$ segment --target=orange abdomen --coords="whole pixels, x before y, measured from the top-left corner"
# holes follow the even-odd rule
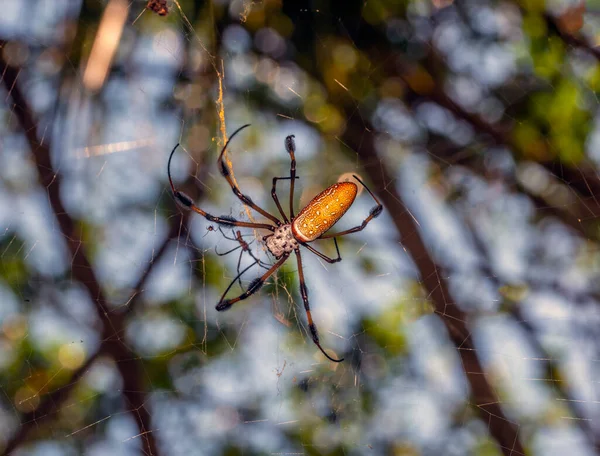
[[[309,242],[316,239],[327,231],[342,217],[352,204],[357,194],[357,185],[352,182],[341,182],[332,185],[316,196],[301,210],[292,223],[292,232],[297,239],[304,242]]]

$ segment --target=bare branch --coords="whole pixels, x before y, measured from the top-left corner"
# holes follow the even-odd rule
[[[377,155],[370,126],[360,124],[356,116],[347,127],[342,141],[356,151],[379,196],[391,217],[404,246],[417,266],[423,286],[434,306],[436,313],[447,328],[450,338],[454,344],[461,359],[464,372],[470,386],[474,405],[484,422],[488,423],[489,431],[506,456],[526,453],[519,439],[519,426],[507,418],[501,406],[501,401],[488,380],[480,361],[467,324],[468,315],[452,302],[447,282],[442,273],[431,257],[421,237],[418,227],[403,202],[401,195],[396,191],[393,180],[384,163]]]
[[[24,442],[31,429],[39,426],[58,411],[79,379],[86,373],[100,354],[108,354],[113,357],[126,385],[135,380],[134,394],[126,395],[143,436],[143,447],[145,454],[158,455],[154,434],[150,433],[150,416],[145,407],[145,394],[135,379],[130,378],[132,364],[139,371],[141,361],[131,349],[119,339],[124,330],[124,314],[109,313],[106,298],[93,269],[87,257],[74,221],[65,209],[60,199],[60,175],[55,172],[52,166],[50,149],[47,143],[43,143],[37,138],[38,127],[34,114],[20,88],[18,78],[20,69],[11,67],[0,55],[0,71],[2,81],[14,103],[12,109],[18,120],[30,146],[38,172],[38,180],[46,189],[51,206],[59,224],[62,235],[71,254],[72,276],[86,287],[95,306],[99,317],[103,323],[102,344],[99,352],[89,358],[85,364],[74,373],[70,384],[46,396],[44,401],[36,411],[26,415],[18,432],[7,444],[4,453],[8,454]]]

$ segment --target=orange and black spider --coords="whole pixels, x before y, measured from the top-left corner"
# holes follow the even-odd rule
[[[147,3],[146,8],[156,13],[160,16],[166,16],[169,12],[166,0],[149,0]]]
[[[176,189],[172,181],[170,170],[171,159],[179,145],[178,143],[169,156],[167,172],[174,199],[183,208],[195,211],[211,222],[230,227],[243,227],[268,230],[272,232],[262,238],[268,250],[277,260],[263,275],[251,281],[247,289],[237,297],[225,299],[227,293],[233,285],[248,269],[256,264],[263,266],[262,262],[253,256],[255,261],[235,277],[222,295],[216,307],[218,311],[227,310],[234,304],[249,297],[258,291],[269,277],[278,270],[293,252],[296,256],[301,293],[313,342],[328,359],[334,362],[340,362],[344,359],[334,359],[326,353],[320,343],[317,328],[312,319],[301,259],[300,246],[304,247],[328,263],[340,262],[341,258],[336,238],[363,230],[369,222],[382,212],[383,206],[372,192],[357,176],[353,176],[367,191],[377,204],[371,209],[369,214],[360,225],[334,234],[325,234],[345,213],[353,203],[356,197],[358,188],[354,182],[339,182],[330,186],[313,198],[298,214],[294,216],[294,185],[297,178],[294,135],[288,136],[285,140],[285,147],[290,156],[291,161],[289,177],[273,177],[271,195],[282,217],[283,221],[258,206],[247,196],[242,193],[232,178],[224,160],[224,152],[231,141],[240,131],[249,126],[248,124],[241,127],[234,132],[222,149],[217,161],[221,174],[227,181],[236,196],[244,203],[271,221],[273,223],[255,223],[239,221],[229,216],[214,216],[197,207],[188,195]],[[290,180],[289,219],[283,210],[276,192],[277,180]],[[333,238],[337,254],[337,258],[331,258],[313,248],[308,243],[320,239]],[[247,245],[239,233],[236,239],[243,251],[250,251]]]

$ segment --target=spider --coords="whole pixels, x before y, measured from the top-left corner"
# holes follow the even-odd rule
[[[223,157],[226,149],[233,138],[251,124],[246,124],[236,130],[223,147],[217,161],[220,172],[227,181],[235,195],[245,204],[273,223],[258,223],[241,221],[229,216],[213,216],[195,205],[191,197],[175,188],[171,177],[170,168],[172,158],[179,145],[175,146],[169,157],[167,171],[170,185],[175,201],[186,210],[191,210],[201,215],[211,222],[228,227],[242,227],[267,230],[271,233],[263,237],[262,241],[268,250],[275,258],[276,262],[269,267],[265,267],[264,263],[253,256],[254,262],[243,270],[235,277],[222,295],[216,306],[216,311],[225,311],[236,303],[249,297],[258,291],[269,277],[279,269],[293,252],[296,256],[299,280],[299,287],[307,318],[309,329],[313,342],[328,359],[334,362],[341,362],[344,358],[336,359],[327,354],[320,344],[317,328],[312,318],[301,258],[300,245],[330,264],[342,261],[336,238],[363,230],[371,220],[381,214],[383,207],[378,199],[371,191],[357,176],[352,175],[367,191],[376,203],[362,223],[352,228],[336,233],[325,234],[345,213],[354,202],[359,187],[353,182],[339,182],[330,186],[317,195],[296,215],[294,211],[294,194],[296,175],[295,143],[293,134],[285,138],[285,147],[291,160],[289,177],[273,177],[271,195],[281,216],[282,220],[258,206],[247,196],[243,194],[232,178]],[[250,282],[247,289],[237,297],[225,299],[227,293],[246,271],[258,263],[268,271]],[[276,185],[279,180],[290,180],[289,207],[289,219],[283,210],[276,191]],[[313,248],[309,243],[319,239],[333,238],[337,257],[331,258]],[[236,239],[243,251],[249,248],[239,233]]]

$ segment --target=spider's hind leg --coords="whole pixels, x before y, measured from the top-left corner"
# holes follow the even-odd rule
[[[294,252],[297,258],[298,271],[300,286],[300,291],[303,301],[311,336],[314,343],[319,349],[325,357],[334,362],[342,362],[345,358],[336,359],[327,354],[320,344],[317,327],[312,318],[308,296],[308,290],[306,286],[303,270],[300,249],[298,248],[294,250]]]

